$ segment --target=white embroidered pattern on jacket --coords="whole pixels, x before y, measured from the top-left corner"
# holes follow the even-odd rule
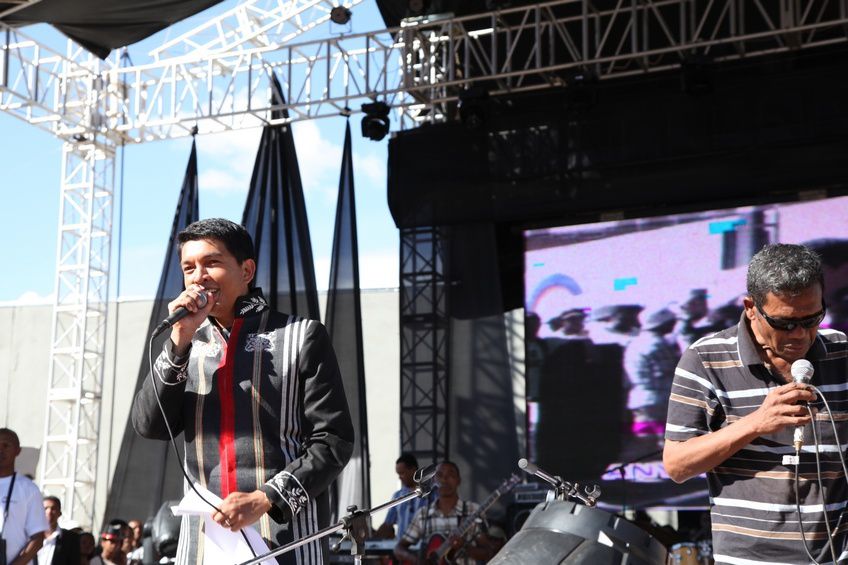
[[[284,471],[273,477],[269,480],[267,484],[276,490],[286,502],[289,506],[293,515],[297,515],[301,510],[309,504],[309,497],[306,491],[294,475]]]
[[[258,350],[262,350],[272,352],[275,350],[274,339],[274,332],[268,332],[264,333],[250,333],[247,335],[245,347],[245,352],[254,352]]]
[[[253,312],[262,312],[267,306],[266,302],[261,297],[253,296],[245,299],[238,312],[238,316],[244,316],[248,313]]]
[[[169,386],[181,383],[187,379],[187,363],[181,366],[174,365],[167,357],[167,355],[163,353],[154,360],[154,372],[162,383]],[[176,371],[175,380],[173,381],[166,380],[166,377],[174,371]]]
[[[216,341],[212,341],[210,342],[197,342],[193,343],[193,352],[196,351],[196,354],[203,357],[217,357],[221,351],[221,345]]]

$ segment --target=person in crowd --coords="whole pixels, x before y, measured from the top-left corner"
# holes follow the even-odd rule
[[[44,513],[48,523],[48,528],[44,533],[44,541],[42,547],[38,552],[38,565],[78,565],[80,561],[80,540],[76,532],[59,527],[58,521],[62,514],[61,509],[61,502],[59,498],[54,496],[44,496],[43,501]]]
[[[593,343],[598,345],[613,344],[626,347],[634,337],[638,335],[640,330],[639,313],[643,310],[643,306],[632,304],[616,304],[614,305],[605,305],[591,310],[589,320],[590,324],[589,337]]]
[[[457,537],[454,532],[467,518],[477,512],[479,507],[475,502],[460,500],[458,490],[461,480],[459,467],[451,461],[442,461],[437,468],[435,478],[439,489],[437,499],[417,512],[409,526],[395,547],[394,554],[397,559],[415,564],[428,562],[427,559],[444,544],[448,544],[453,554],[449,561],[461,565],[471,565],[477,560],[486,561],[494,555],[492,542],[480,530],[479,524],[474,524],[464,539]],[[414,544],[421,544],[421,549],[417,554],[410,549]]]
[[[118,519],[113,519],[107,526],[101,534],[100,539],[100,554],[92,557],[89,561],[90,565],[127,565],[127,555],[124,549],[124,541],[128,535],[129,527],[125,521]]]
[[[826,421],[818,422],[818,449],[796,448],[793,436],[797,426],[805,427],[806,442],[812,442],[809,408],[819,410],[819,420],[826,413],[822,402],[807,384],[793,382],[792,365],[806,359],[814,369],[812,383],[825,395],[830,406],[838,411],[848,400],[845,387],[847,346],[845,333],[817,328],[825,316],[823,271],[819,257],[805,245],[771,244],[759,251],[749,262],[743,314],[738,324],[701,340],[685,351],[676,370],[671,394],[665,435],[664,463],[669,476],[678,483],[706,473],[710,492],[714,563],[823,563],[844,562],[845,529],[837,527],[848,492],[839,457],[840,447]],[[836,427],[843,443],[848,435],[848,423],[837,416]],[[817,450],[821,461],[823,491],[817,480]],[[798,456],[800,489],[796,491],[794,456]]]
[[[136,431],[144,437],[163,440],[170,439],[154,391],[155,386],[174,434],[184,432],[187,473],[223,499],[211,519],[233,532],[254,525],[273,548],[310,535],[329,524],[328,487],[349,460],[353,447],[353,429],[338,365],[327,331],[321,323],[272,311],[259,290],[251,288],[256,268],[254,245],[246,229],[232,222],[217,218],[195,222],[180,233],[178,254],[184,277],[185,290],[168,306],[171,312],[184,308],[190,313],[175,324],[134,402],[131,420]],[[202,521],[196,517],[183,518],[176,561],[180,564],[201,564],[203,554]],[[312,564],[326,562],[330,553],[325,537],[277,557],[280,563]]]
[[[638,453],[628,454],[635,457],[660,449],[664,431],[668,402],[675,370],[681,354],[680,349],[673,335],[677,317],[669,308],[664,307],[643,315],[642,332],[627,346],[624,356],[625,373],[628,380],[627,407],[630,413],[632,435],[638,445],[630,447],[637,449]]]
[[[144,548],[142,547],[143,529],[143,524],[140,520],[134,519],[128,522],[132,535],[126,538],[124,550],[127,554],[129,565],[141,565],[143,560]]]
[[[679,321],[675,332],[681,351],[705,335],[724,329],[727,326],[717,327],[709,320],[709,310],[707,289],[697,288],[689,291],[689,295],[679,306],[680,312]]]
[[[844,332],[848,332],[848,279],[848,239],[827,238],[806,241],[805,245],[809,247],[821,257],[824,281],[824,301],[828,308],[828,327]]]
[[[582,308],[571,308],[562,312],[557,316],[547,321],[548,326],[557,338],[566,339],[588,339],[588,333],[585,327],[585,321],[587,317],[586,309]]]
[[[92,565],[92,561],[96,556],[96,542],[94,536],[91,532],[86,532],[84,531],[79,533],[80,559],[80,565]]]
[[[0,521],[0,536],[5,546],[5,562],[9,565],[26,565],[32,562],[44,541],[44,532],[49,528],[42,504],[42,494],[30,478],[15,472],[15,462],[21,451],[20,441],[16,432],[7,428],[0,428]]]
[[[383,539],[401,539],[413,517],[419,509],[429,504],[435,497],[432,491],[429,496],[416,498],[388,510],[384,523],[376,530],[376,537]],[[402,486],[392,495],[392,499],[396,499],[412,492],[417,486],[414,479],[415,473],[418,469],[418,462],[415,456],[410,453],[402,453],[400,457],[396,460],[395,469]]]

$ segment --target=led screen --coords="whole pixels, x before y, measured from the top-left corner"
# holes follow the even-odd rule
[[[681,351],[698,338],[740,322],[748,260],[767,242],[809,243],[823,255],[828,313],[823,325],[844,330],[848,323],[848,196],[800,203],[773,204],[525,231],[525,283],[528,422],[528,457],[566,480],[599,483],[602,507],[706,507],[706,482],[700,478],[678,485],[669,480],[661,464],[665,413],[675,365]]]

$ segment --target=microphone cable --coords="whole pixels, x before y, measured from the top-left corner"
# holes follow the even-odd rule
[[[152,354],[155,335],[151,335],[148,342],[148,352],[149,376],[158,408],[162,417],[169,437],[169,441],[183,476],[190,487],[201,500],[218,512],[225,515],[219,508],[200,493],[195,486],[195,482],[188,473],[183,462],[183,459],[179,452],[179,450],[159,393],[154,372],[153,356]],[[239,529],[239,532],[242,536],[253,557],[257,557],[257,555],[248,539],[244,529]]]
[[[827,503],[826,490],[823,484],[819,446],[816,422],[811,409],[807,404],[806,409],[811,418],[811,427],[815,449],[817,482],[822,498],[822,508],[829,548],[834,564],[839,563],[833,542],[834,533],[838,533],[840,527],[845,514],[845,508],[841,511],[835,527],[831,530],[827,509]],[[841,441],[838,434],[833,414],[825,396],[818,387],[808,384],[822,401],[833,431],[834,440],[843,472],[843,479],[848,481],[848,467],[841,446]],[[799,484],[800,448],[796,453],[794,481],[794,486],[796,506],[796,511],[798,518],[799,529],[807,556],[815,565],[820,565],[812,556],[807,545],[800,506]]]

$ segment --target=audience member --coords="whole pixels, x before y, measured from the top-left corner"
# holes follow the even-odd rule
[[[101,535],[100,547],[101,551],[99,556],[96,556],[88,562],[92,565],[127,565],[127,557],[123,547],[123,542],[129,533],[130,529],[128,524],[122,520],[117,519],[111,521]]]
[[[42,496],[38,488],[29,478],[15,472],[15,461],[22,451],[17,433],[7,428],[0,428],[0,498],[2,524],[0,524],[0,535],[5,543],[5,562],[9,565],[28,565],[42,546],[45,532],[49,527],[41,504]]]
[[[44,533],[44,541],[42,547],[38,552],[38,565],[78,565],[80,561],[80,542],[79,535],[72,531],[59,527],[58,521],[61,514],[61,500],[54,496],[44,496],[43,501],[44,514],[48,523],[48,529]]]
[[[79,532],[80,562],[81,565],[91,565],[92,561],[96,554],[96,544],[94,536],[91,532]]]
[[[144,548],[142,547],[143,529],[143,524],[140,520],[134,519],[128,522],[129,527],[132,535],[128,536],[124,542],[124,551],[126,552],[129,565],[141,565],[143,560]]]

